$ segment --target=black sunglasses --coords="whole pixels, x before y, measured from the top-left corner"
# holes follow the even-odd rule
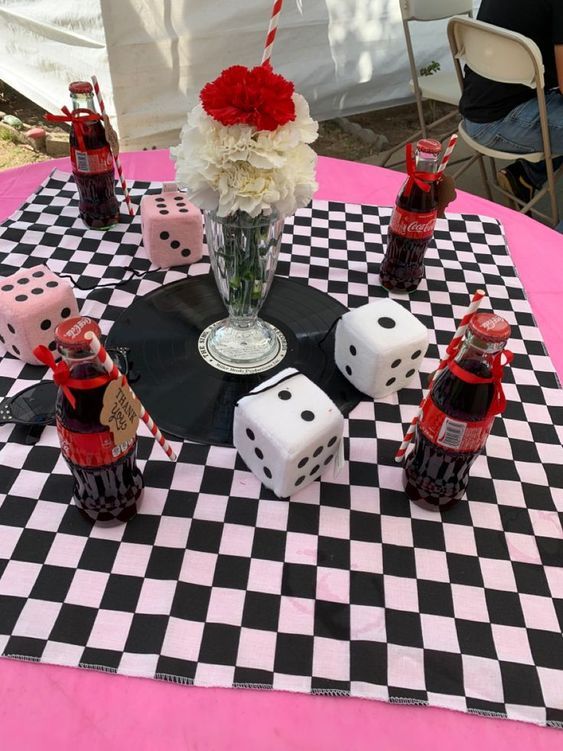
[[[52,381],[42,381],[29,387],[10,397],[3,398],[0,402],[0,425],[8,423],[30,426],[43,426],[55,424],[55,405],[58,386]],[[134,374],[128,359],[129,347],[114,347],[107,350],[120,371],[127,376],[130,383],[136,382],[140,376]]]

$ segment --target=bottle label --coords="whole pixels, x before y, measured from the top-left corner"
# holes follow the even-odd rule
[[[425,437],[434,444],[447,449],[460,452],[478,452],[484,447],[494,420],[494,414],[480,421],[474,422],[467,422],[453,419],[444,413],[440,408],[436,406],[432,399],[428,398],[423,407],[423,411],[418,426]]]
[[[396,205],[391,216],[390,229],[396,234],[406,238],[418,240],[430,239],[434,231],[437,215],[437,210],[422,213],[407,211]]]
[[[95,468],[116,463],[127,454],[134,442],[135,438],[116,445],[111,431],[107,430],[101,432],[85,434],[70,431],[57,420],[57,428],[63,456],[70,462],[86,468]]]
[[[81,151],[71,146],[70,152],[71,160],[75,171],[84,174],[98,174],[113,171],[113,158],[109,146],[106,145],[101,148],[87,151]]]

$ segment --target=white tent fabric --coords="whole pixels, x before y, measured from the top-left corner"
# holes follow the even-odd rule
[[[174,145],[189,108],[194,104],[202,85],[216,77],[224,67],[234,64],[252,65],[259,64],[272,5],[269,0],[29,0],[0,0],[0,79],[54,114],[68,101],[68,82],[96,75],[124,150]],[[320,120],[392,106],[412,99],[409,83],[410,75],[400,12],[400,0],[285,0],[272,59],[273,67],[296,84],[296,89],[308,99],[313,115]],[[417,61],[421,66],[437,60],[443,69],[452,67],[445,31],[445,22],[419,23],[411,25]]]

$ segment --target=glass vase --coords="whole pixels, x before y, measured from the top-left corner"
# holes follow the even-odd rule
[[[224,365],[258,367],[271,360],[279,345],[276,329],[270,324],[260,319],[258,315],[271,287],[278,259],[284,223],[284,218],[277,213],[261,214],[254,218],[244,212],[239,211],[225,217],[220,217],[214,212],[205,212],[205,224],[207,244],[212,269],[219,292],[228,312],[228,317],[214,324],[207,342],[207,347],[212,356]]]

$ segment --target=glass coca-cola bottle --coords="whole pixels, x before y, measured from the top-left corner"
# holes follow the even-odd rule
[[[80,111],[80,117],[73,120],[70,138],[70,153],[74,178],[79,192],[79,214],[88,227],[96,229],[107,229],[119,222],[119,205],[115,193],[115,185],[113,159],[102,122],[98,120],[88,119],[88,113],[95,113],[93,86],[88,82],[78,81],[70,84],[69,89],[74,112]]]
[[[143,487],[143,477],[136,464],[137,437],[117,446],[110,428],[100,422],[104,396],[110,378],[91,350],[84,334],[91,330],[99,339],[100,330],[96,322],[88,317],[76,317],[59,324],[54,332],[58,350],[69,370],[69,378],[59,389],[56,405],[56,424],[62,452],[74,478],[74,499],[78,508],[92,520],[108,526],[129,520],[136,514]],[[68,397],[69,391],[74,400],[74,407]]]
[[[390,222],[386,252],[380,268],[380,283],[389,290],[410,292],[416,289],[424,275],[424,255],[433,234],[437,216],[436,174],[441,145],[437,140],[423,139],[417,143],[414,161],[407,157],[407,167],[409,174],[397,198]]]
[[[476,313],[470,323],[466,336],[456,356],[434,380],[430,393],[423,406],[423,412],[417,425],[413,450],[406,459],[404,475],[405,490],[411,500],[426,509],[439,510],[452,506],[464,496],[471,466],[484,447],[495,416],[504,410],[505,401],[501,383],[503,364],[501,360],[505,345],[510,335],[510,326],[504,319],[493,313]],[[511,360],[511,353],[505,352],[506,363]]]

